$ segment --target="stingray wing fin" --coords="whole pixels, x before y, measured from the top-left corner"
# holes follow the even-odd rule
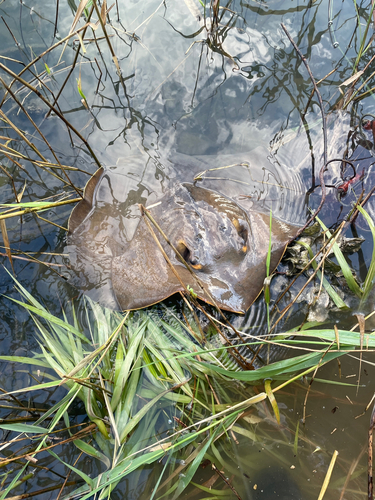
[[[92,210],[94,197],[95,189],[101,177],[103,172],[103,168],[99,168],[86,184],[84,191],[83,198],[74,208],[71,213],[68,223],[68,233],[70,234],[74,232],[76,228],[80,225],[90,212]]]

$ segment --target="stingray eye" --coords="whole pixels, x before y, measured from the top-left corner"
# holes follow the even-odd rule
[[[247,250],[247,246],[248,232],[245,226],[240,223],[238,219],[234,218],[232,222],[236,229],[239,237],[242,239],[243,243],[242,249],[241,249],[245,254]]]
[[[182,240],[178,241],[176,248],[185,261],[189,263],[191,253],[190,251]]]
[[[202,266],[197,259],[193,256],[191,252],[184,242],[181,239],[177,244],[176,248],[180,254],[183,258],[185,262],[192,266],[193,268],[198,270],[202,268]]]

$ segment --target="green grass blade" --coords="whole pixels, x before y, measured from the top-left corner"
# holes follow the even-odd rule
[[[65,330],[70,332],[77,336],[87,344],[88,340],[82,333],[77,330],[71,325],[63,320],[60,319],[47,312],[46,310],[38,308],[29,304],[22,302],[10,297],[5,297],[20,305],[37,315],[43,318],[49,322],[59,326]]]
[[[106,456],[91,445],[85,442],[80,439],[77,439],[73,441],[76,447],[87,455],[91,456],[99,460],[104,463],[105,466],[109,469],[111,465],[111,464],[110,460]]]
[[[155,403],[165,395],[170,390],[167,390],[162,392],[150,401],[137,412],[123,429],[120,436],[120,441],[123,442],[126,438],[129,433],[131,433],[134,428],[147,413],[150,409],[154,407]]]
[[[367,212],[360,206],[358,206],[358,209],[365,219],[371,231],[373,242],[373,248],[371,261],[365,281],[363,285],[363,293],[362,302],[366,299],[371,290],[372,289],[375,275],[375,227],[373,222],[371,218]]]
[[[138,348],[141,342],[146,328],[147,320],[146,320],[139,326],[134,334],[130,340],[128,348],[123,362],[119,372],[116,385],[114,389],[111,401],[111,407],[113,412],[114,412],[121,398],[127,380],[131,369],[131,365],[135,362],[137,358]]]
[[[362,291],[360,287],[354,278],[350,268],[338,244],[335,242],[332,247],[332,249],[339,265],[340,265],[342,271],[349,288],[360,298],[362,297]],[[315,218],[319,223],[329,239],[331,237],[331,233],[322,221],[317,217]]]
[[[32,434],[30,433],[44,434],[48,433],[48,430],[42,427],[36,425],[32,425],[20,423],[15,423],[13,424],[0,424],[0,428],[6,430],[22,433],[27,433]]]
[[[0,361],[16,362],[28,365],[35,365],[41,367],[47,368],[50,366],[48,362],[42,360],[37,358],[31,358],[19,356],[0,356]]]
[[[54,458],[62,463],[82,478],[86,483],[92,490],[94,487],[94,481],[86,474],[82,471],[75,467],[62,460],[59,456],[50,449],[48,450],[47,450],[49,454],[53,456]]]
[[[321,358],[324,351],[310,354],[298,356],[294,358],[280,361],[260,368],[256,370],[240,372],[235,372],[227,370],[202,362],[202,364],[208,366],[214,373],[220,373],[229,377],[230,378],[250,382],[257,382],[267,378],[271,378],[276,375],[285,375],[297,372],[316,366]],[[334,359],[344,354],[344,353],[336,351],[331,351],[323,358],[326,362],[332,359]]]

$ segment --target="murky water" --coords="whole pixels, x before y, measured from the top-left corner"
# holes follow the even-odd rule
[[[308,61],[317,81],[338,67],[319,87],[328,111],[341,101],[338,85],[350,77],[371,2],[357,3],[361,24],[356,30],[357,16],[353,2],[304,1],[230,2],[221,5],[219,26],[209,35],[195,12],[203,9],[198,2],[127,1],[119,5],[120,21],[114,7],[109,14],[113,28],[109,28],[111,46],[118,59],[122,76],[120,80],[107,43],[98,28],[96,42],[88,32],[84,50],[58,101],[60,111],[89,144],[101,164],[115,175],[126,177],[133,204],[168,189],[173,182],[190,181],[198,170],[226,165],[230,159],[253,162],[257,173],[271,173],[278,186],[298,188],[297,193],[311,188],[311,162],[306,159],[310,142],[317,144],[321,138],[320,115],[315,95],[304,113],[312,88],[310,78],[279,25],[284,23]],[[354,461],[359,460],[342,498],[362,498],[367,489],[366,446],[369,414],[359,417],[375,392],[371,380],[374,372],[370,353],[360,366],[358,358],[341,358],[341,379],[337,362],[320,369],[317,378],[356,384],[361,369],[360,388],[314,382],[307,401],[305,425],[300,424],[297,455],[293,446],[297,424],[302,415],[307,386],[301,382],[276,396],[283,415],[283,428],[278,428],[267,405],[259,405],[254,415],[264,417],[262,422],[243,424],[256,440],[237,433],[238,445],[233,441],[233,452],[220,465],[243,499],[298,498],[317,498],[334,449],[340,452],[325,498],[338,498]],[[66,282],[65,231],[27,213],[23,218],[6,220],[12,249],[18,254],[14,261],[15,273],[22,284],[55,315],[78,292]],[[73,1],[59,5],[58,32],[54,39],[55,2],[0,3],[1,14],[17,41],[0,20],[0,62],[17,74],[30,60],[67,35],[75,15]],[[22,89],[15,94],[47,140],[50,148],[11,98],[1,108],[46,159],[53,160],[52,149],[62,164],[79,169],[67,172],[73,183],[83,187],[97,167],[82,139],[73,130],[69,133],[59,116],[45,117],[48,107],[31,91]],[[14,152],[2,148],[1,164],[12,177],[17,194],[24,189],[22,201],[34,201],[67,193],[76,196],[67,179],[59,179],[26,159],[39,157],[10,126],[3,122],[0,135],[13,139],[7,145],[17,152],[21,169],[11,159]],[[38,349],[32,321],[26,311],[1,296],[0,354],[26,353]],[[77,39],[63,50],[64,44],[45,54],[34,69],[44,84],[39,90],[47,97],[56,96],[69,72],[79,43]],[[256,183],[236,193],[256,195],[265,209],[271,208],[279,217],[301,223],[307,216],[301,200]],[[149,498],[148,474],[126,479],[123,490],[112,498]],[[1,388],[9,391],[31,383],[28,375],[8,363],[1,373]],[[343,214],[334,189],[329,191],[322,217],[328,226],[348,211],[349,197],[344,200]],[[53,472],[38,472],[38,485],[27,483],[18,493],[39,489],[48,482],[60,483],[65,468],[53,462]],[[351,258],[357,270],[371,259],[372,241],[364,223],[358,222],[358,233],[368,239],[361,256]],[[66,228],[71,204],[45,212],[45,218]],[[14,202],[13,187],[4,171],[0,170],[1,202]],[[1,268],[1,294],[16,298],[11,277]],[[344,147],[334,131],[339,118],[330,123],[330,150],[342,151]],[[373,98],[369,97],[357,104],[357,116],[375,112]],[[248,326],[264,313],[259,304],[242,321]],[[76,449],[63,450],[64,458],[71,464],[78,455]],[[338,166],[328,173],[327,184],[339,182]],[[195,482],[202,482],[214,475],[208,466]],[[316,208],[320,198],[319,189],[309,198],[310,205]],[[209,493],[198,493],[191,488],[192,498],[217,498]],[[373,56],[371,47],[362,58],[361,69]],[[32,399],[32,404],[46,404],[45,393]],[[341,328],[354,324],[351,317],[339,319]],[[366,188],[373,183],[371,168],[363,181]],[[1,77],[9,86],[11,75],[1,68]],[[64,393],[63,389],[50,395],[49,405]],[[302,321],[304,312],[295,311],[294,324]],[[303,132],[301,114],[310,126],[309,133]],[[322,164],[318,154],[315,167],[316,179]],[[79,78],[88,109],[77,89]],[[39,495],[42,499],[56,498],[56,492]],[[84,417],[82,408],[77,407],[77,422]],[[2,264],[9,269],[9,262],[4,254]],[[88,462],[86,473],[97,466]],[[229,489],[225,498],[236,498]],[[49,263],[48,267],[31,258]],[[52,463],[45,457],[43,465]]]

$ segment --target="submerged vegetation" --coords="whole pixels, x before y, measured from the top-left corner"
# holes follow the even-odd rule
[[[266,63],[244,63],[250,49],[255,50],[257,37],[246,15],[253,10],[265,16],[284,16],[277,9],[267,14],[266,5],[185,0],[187,35],[173,17],[161,21],[172,28],[170,35],[183,40],[183,61],[164,58],[162,49],[159,55],[164,68],[151,49],[151,42],[171,43],[164,38],[164,27],[157,32],[160,39],[144,42],[149,25],[163,9],[177,15],[175,8],[162,2],[154,5],[132,30],[121,24],[119,3],[80,0],[78,7],[72,1],[67,4],[74,14],[69,29],[59,16],[59,1],[53,23],[22,2],[38,34],[39,26],[53,27],[53,43],[43,50],[21,46],[18,33],[1,18],[21,53],[18,60],[12,51],[0,55],[1,185],[4,190],[0,226],[4,243],[5,308],[29,313],[37,344],[21,355],[4,349],[0,359],[27,376],[21,387],[2,388],[5,413],[0,428],[12,438],[3,438],[0,499],[47,498],[50,490],[58,499],[125,498],[121,492],[126,486],[129,498],[139,497],[133,492],[141,483],[144,498],[256,498],[257,483],[252,472],[262,472],[262,466],[245,449],[266,450],[268,461],[307,472],[313,452],[319,463],[319,480],[314,485],[322,498],[328,487],[358,499],[368,487],[366,475],[358,464],[368,444],[363,438],[362,450],[357,457],[338,455],[335,448],[324,448],[304,431],[312,398],[325,398],[315,387],[339,386],[359,391],[365,354],[374,350],[372,291],[375,277],[375,229],[372,209],[372,144],[363,130],[375,131],[374,120],[365,126],[357,116],[373,117],[359,108],[362,99],[372,99],[372,3],[353,4],[355,25],[349,47],[314,87],[307,78],[303,97],[306,99],[296,104],[293,92]],[[264,294],[243,320],[200,303],[191,287],[180,299],[138,311],[115,313],[85,296],[72,299],[77,291],[64,291],[62,304],[50,301],[56,291],[39,293],[38,285],[52,288],[51,274],[65,287],[68,262],[62,250],[71,205],[81,200],[86,180],[105,162],[104,149],[114,164],[121,164],[121,149],[129,147],[124,156],[141,149],[149,158],[160,159],[159,149],[171,145],[165,115],[176,130],[180,121],[189,144],[184,152],[205,153],[224,131],[215,131],[206,138],[210,146],[199,150],[204,133],[195,123],[184,125],[200,105],[204,107],[236,71],[255,84],[246,99],[249,102],[259,94],[258,82],[261,79],[267,101],[262,93],[257,116],[267,116],[267,109],[282,87],[298,111],[298,120],[291,115],[273,136],[274,151],[289,143],[288,132],[294,135],[301,119],[309,146],[316,138],[316,126],[308,126],[306,109],[313,114],[318,86],[329,109],[350,107],[354,131],[333,155],[326,143],[319,177],[323,203],[314,199],[317,178],[313,167],[309,191],[313,215],[323,206],[327,189],[335,196],[329,202],[341,205],[339,217],[330,221],[330,207],[317,218],[320,229],[311,237],[307,228],[278,273],[271,275],[268,262]],[[341,242],[349,226],[356,237],[355,223],[367,224],[369,257],[357,266],[357,276]],[[355,384],[340,378],[342,357],[359,356]],[[271,43],[289,76],[291,63],[299,66],[298,54]],[[358,144],[368,153],[366,177],[350,159]],[[47,266],[42,279],[25,279],[21,263]],[[36,478],[46,470],[59,478],[54,486],[36,488]],[[313,4],[305,7],[302,19],[305,30],[315,20],[308,17],[321,11]],[[330,361],[337,364],[339,379],[318,376]],[[202,76],[202,58],[217,62],[214,73]],[[195,71],[188,104],[178,96]],[[139,173],[139,195],[152,190],[144,172]],[[339,28],[330,15],[327,32],[333,41]],[[186,66],[186,74],[178,74],[194,50],[198,66]],[[124,74],[124,61],[134,56],[134,73]],[[240,36],[249,32],[255,41],[250,41],[244,54]],[[168,177],[160,163],[152,181]],[[38,464],[39,456],[48,457],[44,463],[62,464],[61,469]],[[120,132],[113,138],[112,122],[121,121]],[[217,122],[228,119],[226,109],[219,109]],[[322,321],[315,310],[332,308]],[[153,82],[149,74],[142,76],[150,64],[150,73],[161,71]],[[298,46],[306,42],[301,32],[295,37]],[[224,75],[221,82],[215,82],[217,67]],[[335,84],[341,91],[333,97],[330,90]],[[292,402],[288,411],[279,398]],[[335,160],[339,165],[337,173],[329,162]],[[29,491],[20,493],[22,486],[32,484]],[[108,106],[113,114],[100,115]],[[356,318],[350,330],[347,318]],[[232,125],[244,115],[231,117]],[[332,469],[340,472],[331,480]],[[306,253],[303,261],[297,247]]]
[[[121,315],[107,310],[87,299],[79,320],[73,308],[71,321],[54,317],[21,286],[16,284],[35,323],[41,352],[31,357],[2,356],[1,359],[30,365],[33,378],[41,378],[41,369],[50,381],[13,391],[12,396],[64,385],[68,391],[65,397],[46,411],[33,423],[1,423],[0,428],[20,433],[18,439],[25,433],[39,436],[28,449],[2,460],[3,465],[13,464],[22,458],[28,460],[45,450],[55,458],[61,460],[53,449],[60,444],[49,444],[50,433],[63,432],[62,421],[69,430],[69,412],[77,398],[83,402],[89,422],[81,425],[79,431],[69,431],[70,438],[80,451],[101,463],[95,478],[69,463],[62,462],[80,477],[84,484],[73,491],[86,499],[96,492],[105,499],[123,478],[136,470],[140,472],[150,464],[162,461],[163,466],[151,497],[170,496],[177,499],[190,483],[203,460],[207,458],[220,466],[232,460],[233,450],[228,441],[228,431],[236,442],[236,434],[256,443],[265,437],[254,432],[254,425],[262,420],[252,408],[263,401],[268,417],[280,425],[280,412],[277,402],[277,392],[302,378],[312,381],[311,375],[324,364],[347,353],[375,348],[375,340],[371,335],[356,332],[325,329],[308,330],[279,335],[274,345],[297,347],[306,353],[266,365],[256,370],[241,371],[230,369],[232,362],[225,346],[218,347],[207,339],[203,342],[197,342],[200,332],[192,317],[187,324],[167,310],[162,311],[154,309]],[[18,472],[5,491],[9,491],[26,472],[28,462]],[[295,436],[293,445],[298,451],[298,428],[289,430]],[[260,338],[250,344],[253,348],[266,342]],[[83,336],[81,323],[85,323],[90,337]],[[257,384],[258,391],[251,390],[246,383]],[[206,486],[193,483],[198,490],[205,491]],[[242,473],[233,469],[234,477]],[[232,493],[235,488],[228,482]],[[264,384],[263,392],[258,390]]]

